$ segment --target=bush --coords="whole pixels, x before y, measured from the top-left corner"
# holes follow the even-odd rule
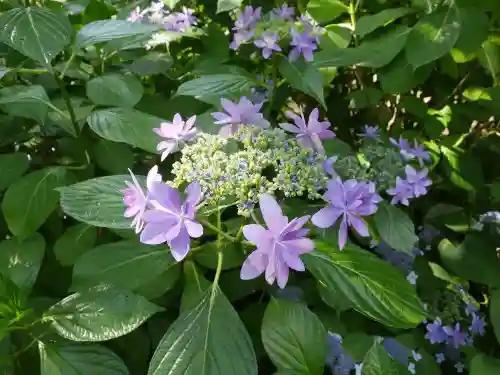
[[[472,3],[466,0],[299,0],[293,3],[231,0],[164,0],[160,2],[109,0],[9,0],[0,3],[0,232],[5,239],[0,243],[0,374],[293,375],[350,374],[497,374],[500,370],[500,212],[500,146],[498,114],[500,106],[500,7],[495,0]]]

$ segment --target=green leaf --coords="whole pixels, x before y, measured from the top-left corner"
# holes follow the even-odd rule
[[[70,344],[54,345],[38,341],[40,357],[40,363],[41,375],[100,375],[104,374],[109,375],[128,375],[129,371],[119,356],[109,349],[105,347],[95,344],[88,345],[78,344]]]
[[[199,100],[203,100],[208,98],[219,97],[244,93],[250,90],[251,87],[255,85],[255,82],[247,76],[231,74],[215,74],[213,75],[207,75],[182,83],[178,89],[176,95],[192,96]]]
[[[132,22],[125,20],[99,20],[85,25],[77,32],[76,41],[77,46],[82,47],[86,46],[86,45],[112,41],[118,41],[132,37],[142,37],[146,38],[160,29],[160,25],[155,25],[138,22]]]
[[[498,290],[494,290],[491,296],[489,314],[491,323],[498,343],[500,343],[500,290],[496,289]]]
[[[145,55],[140,57],[133,61],[127,68],[131,72],[141,76],[145,76],[165,73],[173,64],[173,59],[169,54],[152,51]]]
[[[54,245],[54,254],[61,265],[66,266],[73,266],[79,257],[94,246],[97,238],[97,228],[84,224],[77,224],[67,229],[62,236],[58,238]]]
[[[68,296],[50,308],[44,315],[44,321],[51,323],[52,327],[64,338],[74,341],[105,341],[125,335],[143,324],[149,317],[164,309],[151,303],[143,297],[126,290],[122,290],[106,285],[101,285]]]
[[[351,301],[343,294],[328,288],[323,284],[319,283],[318,282],[317,287],[318,291],[323,302],[338,312],[341,312],[349,310],[353,308]]]
[[[196,251],[194,258],[196,262],[207,268],[213,269],[217,268],[218,251],[221,250],[224,255],[222,269],[229,269],[241,266],[245,259],[245,254],[239,244],[231,243],[223,243],[220,248],[217,247],[216,243],[208,243],[203,245],[202,249]]]
[[[73,269],[73,279],[72,290],[79,290],[102,283],[112,285],[129,290],[136,291],[141,287],[153,281],[158,277],[168,271],[177,266],[171,255],[169,250],[164,246],[153,246],[141,244],[137,241],[121,241],[114,243],[101,245],[85,253],[76,263]],[[177,275],[176,270],[171,273]]]
[[[493,287],[500,287],[500,275],[497,273],[500,266],[500,259],[498,259],[494,244],[485,236],[478,233],[470,233],[459,246],[456,246],[446,239],[442,240],[438,247],[441,258],[445,266],[461,277],[479,283],[489,285]]]
[[[375,224],[379,234],[384,242],[396,250],[412,255],[413,253],[413,248],[418,239],[415,234],[415,230],[413,222],[405,212],[393,205],[381,202],[374,217]]]
[[[10,154],[0,154],[0,191],[2,191],[9,187],[10,185],[18,179],[28,170],[30,162],[26,154],[22,153],[14,153]]]
[[[218,0],[217,3],[217,13],[227,12],[240,7],[243,1],[244,0]]]
[[[326,33],[322,37],[320,43],[320,47],[324,50],[338,48],[344,48],[348,47],[352,39],[352,31],[344,25],[342,24],[337,25],[333,24],[329,24],[325,28]]]
[[[88,118],[87,121],[92,130],[105,139],[116,142],[123,142],[150,152],[156,152],[156,146],[159,141],[158,135],[154,133],[153,128],[158,128],[164,120],[157,117],[128,108],[111,108],[94,111]]]
[[[466,56],[477,52],[482,44],[488,38],[489,24],[489,19],[487,14],[483,11],[475,7],[470,6],[470,7],[459,7],[461,28],[459,37],[454,47],[453,56],[456,62],[461,62],[455,58],[457,50],[462,54],[460,55]],[[469,59],[465,59],[466,62]]]
[[[35,233],[23,241],[16,237],[0,242],[0,273],[8,277],[21,289],[29,294],[32,287],[35,282],[45,254],[45,240],[40,234]]]
[[[381,36],[365,40],[358,48],[350,48],[326,50],[316,54],[313,65],[320,68],[333,67],[339,67],[357,65],[374,68],[380,68],[391,62],[399,53],[405,45],[410,29],[405,26],[398,26]]]
[[[141,83],[138,79],[131,75],[126,75],[111,74],[97,77],[87,82],[86,87],[87,96],[96,104],[106,106],[134,107],[140,100],[143,94],[143,88]]]
[[[73,32],[72,26],[63,14],[55,13],[47,9],[36,7],[29,7],[27,8],[15,8],[3,13],[0,17],[0,40],[26,56],[38,62],[51,71],[51,61],[70,43]]]
[[[387,25],[391,23],[395,20],[411,12],[411,10],[407,8],[388,8],[376,14],[364,16],[359,19],[356,24],[356,34],[363,37],[375,30],[379,28]]]
[[[414,70],[413,66],[409,63],[405,55],[402,54],[397,57],[388,65],[382,68],[379,73],[379,77],[382,89],[389,94],[405,93],[413,89],[418,85],[424,82],[429,76],[434,65],[429,64]]]
[[[63,167],[48,167],[24,176],[12,184],[7,190],[3,198],[2,207],[5,219],[11,232],[15,235],[21,237],[27,237],[38,229],[55,209],[59,200],[59,195],[56,189],[66,184],[67,180],[67,170]]]
[[[480,50],[478,54],[478,58],[481,64],[485,69],[492,77],[495,83],[498,83],[500,79],[500,46],[488,40],[483,43]]]
[[[454,149],[443,146],[439,147],[445,158],[444,166],[452,183],[460,188],[469,191],[476,191],[485,185],[485,183],[480,161],[477,160],[472,154],[464,152],[458,149]]]
[[[413,328],[425,319],[426,314],[422,304],[414,288],[406,280],[401,272],[374,255],[353,245],[348,245],[341,251],[332,252],[328,255],[319,251],[304,255],[303,259],[308,269],[318,281],[334,292],[341,293],[352,302],[354,309],[363,314],[388,326],[396,328]],[[329,251],[329,246],[325,244],[316,242],[316,248],[322,251]]]
[[[20,117],[32,119],[40,123],[43,123],[47,115],[50,101],[43,87],[38,85],[27,86],[17,85],[3,88],[0,91],[0,105],[3,110],[10,115]]]
[[[311,65],[300,61],[296,63],[290,62],[288,58],[284,57],[280,60],[279,71],[292,87],[299,90],[315,99],[326,109],[326,105],[324,97],[323,82],[323,74],[318,69]]]
[[[92,158],[98,166],[105,170],[114,174],[126,173],[129,168],[132,168],[134,161],[134,155],[129,145],[113,142],[101,138],[97,142],[91,149]]]
[[[500,370],[500,360],[496,358],[489,357],[484,354],[477,354],[472,360],[470,364],[470,370],[469,375],[497,375]]]
[[[221,375],[257,375],[258,371],[256,358],[250,337],[238,315],[230,303],[217,286],[215,285],[203,292],[201,299],[191,304],[191,308],[182,313],[176,321],[171,325],[159,344],[151,360],[148,375],[168,374],[173,375]]]
[[[307,9],[308,13],[319,23],[324,23],[332,21],[339,17],[341,15],[349,11],[348,6],[341,0],[311,0],[308,2]]]
[[[118,175],[116,176],[108,176],[91,179],[66,187],[60,188],[61,198],[61,206],[64,212],[75,219],[93,226],[120,229],[128,229],[131,225],[131,220],[123,216],[125,209],[123,202],[123,197],[120,191],[126,187],[125,181],[131,181],[130,175]],[[137,176],[139,183],[144,182],[144,177]]]
[[[408,39],[406,46],[406,57],[415,69],[438,59],[451,51],[459,37],[461,24],[460,14],[456,6],[450,4],[449,9],[432,13],[424,17],[413,27]]]
[[[384,348],[382,342],[376,342],[366,354],[363,361],[363,366],[362,371],[363,375],[405,375],[409,372],[405,368],[394,359],[390,356]]]
[[[270,358],[279,370],[288,370],[303,374],[322,374],[328,347],[327,342],[327,333],[318,317],[303,304],[294,302],[272,299],[266,309],[261,330],[262,340],[265,349]]]

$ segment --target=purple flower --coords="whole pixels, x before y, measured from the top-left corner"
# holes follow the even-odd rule
[[[443,363],[446,359],[444,353],[437,353],[436,355],[435,353],[436,361],[439,364]]]
[[[385,350],[390,356],[403,365],[407,366],[409,362],[409,358],[411,353],[410,349],[403,345],[393,338],[385,338],[382,343]]]
[[[412,352],[412,356],[413,360],[417,362],[421,360],[423,359],[421,358],[423,358],[421,354],[414,350]]]
[[[195,220],[196,210],[196,206],[200,201],[202,197],[202,192],[199,182],[193,182],[186,188],[187,198],[181,205],[181,198],[177,190],[164,183],[154,183],[150,191],[153,201],[153,208],[144,213],[145,227],[141,234],[140,239],[142,243],[155,245],[167,242],[171,250],[173,256],[177,261],[181,261],[187,254],[190,248],[190,237],[197,238],[201,237],[203,233],[203,226]]]
[[[466,333],[461,331],[460,325],[461,324],[457,322],[455,326],[456,327],[445,326],[442,328],[444,332],[448,335],[447,342],[448,344],[453,346],[456,350],[457,349],[462,345],[466,343],[467,335]]]
[[[464,364],[463,364],[460,362],[459,362],[454,365],[454,366],[458,374],[459,373],[463,373],[465,368]]]
[[[415,285],[417,284],[417,280],[418,276],[415,271],[411,271],[407,276],[407,280],[411,285]]]
[[[327,358],[327,362],[334,361],[341,355],[345,352],[342,346],[343,340],[340,334],[328,332],[327,340],[328,348]]]
[[[297,115],[290,111],[285,112],[286,116],[294,121],[295,125],[288,123],[282,123],[278,125],[285,130],[297,134],[296,138],[301,146],[305,148],[310,148],[321,154],[325,153],[321,140],[335,138],[335,133],[327,129],[332,125],[327,121],[319,121],[319,111],[316,107],[310,114],[307,124],[306,123],[303,114]]]
[[[485,330],[486,324],[485,320],[477,314],[472,315],[472,322],[470,328],[469,326],[469,331],[474,334],[478,334],[482,336],[485,334]]]
[[[248,41],[254,36],[254,31],[241,30],[233,34],[233,40],[230,45],[231,50],[237,50],[244,43]]]
[[[380,133],[379,135],[380,130],[378,126],[374,126],[364,125],[363,132],[359,134],[356,134],[360,137],[365,138],[378,139],[380,135]]]
[[[129,170],[133,183],[126,181],[124,182],[128,187],[120,191],[124,194],[123,201],[127,207],[124,216],[128,218],[134,217],[131,227],[135,227],[135,232],[138,233],[143,229],[144,225],[143,215],[149,203],[149,198],[147,193],[145,193],[142,187],[137,180],[134,174]],[[158,174],[158,167],[154,166],[148,173],[147,178],[147,186],[148,192],[154,183],[161,181],[161,175]]]
[[[412,374],[416,374],[416,367],[415,363],[411,362],[409,363],[408,364],[408,368],[407,366],[408,371]]]
[[[404,155],[408,155],[411,148],[410,144],[409,143],[405,138],[401,137],[400,136],[399,141],[396,141],[395,139],[391,137],[390,140],[391,143],[395,146],[399,148],[400,152]]]
[[[313,53],[317,48],[317,40],[314,36],[310,35],[308,31],[301,33],[297,33],[292,27],[291,31],[292,39],[291,44],[293,47],[289,55],[289,59],[292,61],[296,60],[302,55],[306,61],[313,61]]]
[[[325,173],[329,174],[332,178],[336,178],[339,176],[338,175],[334,169],[333,166],[336,161],[337,161],[338,157],[339,156],[333,156],[331,157],[326,159],[322,164],[323,167],[325,171]]]
[[[427,332],[425,336],[426,339],[432,344],[437,344],[442,343],[446,341],[448,337],[446,332],[444,330],[441,320],[437,319],[432,323],[428,323],[426,326]]]
[[[431,185],[432,181],[427,178],[428,172],[427,167],[420,171],[415,170],[412,166],[407,165],[405,168],[406,177],[406,181],[412,186],[413,193],[415,197],[418,197],[427,194],[427,187]]]
[[[282,4],[281,8],[274,8],[272,12],[272,16],[283,20],[291,20],[295,14],[295,9],[294,7],[290,7],[289,8],[287,4]]]
[[[465,307],[465,314],[468,316],[473,316],[477,314],[478,313],[478,309],[477,308],[473,303],[469,302],[468,301]]]
[[[407,157],[411,159],[413,158],[417,159],[420,166],[421,167],[423,167],[426,161],[430,161],[430,156],[429,151],[428,153],[423,145],[419,145],[415,139],[414,141],[414,148],[410,148],[405,154],[408,153]]]
[[[387,193],[392,196],[391,204],[396,204],[400,203],[407,206],[409,205],[409,199],[414,197],[413,186],[405,180],[400,178],[401,177],[396,177],[396,186],[387,190]]]
[[[273,51],[283,51],[277,43],[278,39],[278,34],[274,33],[263,33],[260,39],[254,41],[255,46],[262,49],[262,55],[264,59],[268,59],[271,55]]]
[[[377,209],[377,203],[382,200],[375,190],[375,184],[371,182],[359,182],[356,180],[348,180],[343,183],[341,179],[337,179],[328,181],[327,190],[323,198],[330,204],[313,215],[312,220],[313,224],[320,228],[327,228],[333,226],[339,218],[342,218],[339,231],[338,245],[341,250],[344,247],[347,239],[348,227],[352,227],[358,234],[364,237],[369,237],[369,231],[367,225],[361,217],[371,215],[375,213]]]
[[[196,115],[190,117],[187,121],[183,121],[180,114],[175,114],[174,118],[172,123],[168,122],[161,123],[160,128],[154,128],[153,131],[167,140],[159,142],[157,147],[157,151],[162,151],[161,160],[162,161],[171,153],[179,150],[182,144],[192,140],[198,135],[197,130],[194,126],[196,119]]]
[[[305,267],[299,255],[310,252],[314,249],[313,241],[304,237],[309,231],[302,228],[309,220],[309,216],[296,218],[289,222],[287,217],[283,215],[281,208],[274,198],[266,194],[261,194],[259,203],[261,212],[268,229],[256,224],[247,225],[243,227],[243,233],[246,239],[256,245],[256,250],[251,253],[242,265],[240,276],[243,280],[253,279],[265,272],[265,280],[272,285],[276,279],[278,286],[282,289],[286,286],[290,268],[297,271],[304,271]]]
[[[222,97],[221,102],[223,109],[227,112],[216,112],[211,115],[217,120],[215,124],[223,125],[220,130],[219,134],[223,136],[230,136],[237,132],[241,125],[252,125],[264,128],[269,127],[269,122],[263,118],[263,115],[259,112],[263,104],[263,103],[254,104],[245,96],[240,98],[239,102],[235,103]]]
[[[233,30],[239,31],[240,30],[247,30],[252,29],[255,27],[261,16],[261,7],[254,9],[251,5],[247,5],[242,13],[240,13],[234,25]]]
[[[141,12],[140,7],[136,7],[129,15],[127,19],[128,21],[135,22],[143,20],[144,12]]]

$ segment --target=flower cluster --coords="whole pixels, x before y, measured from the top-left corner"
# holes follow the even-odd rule
[[[161,1],[159,1],[150,3],[150,6],[142,10],[138,6],[132,11],[127,19],[132,22],[145,22],[163,25],[165,30],[175,32],[185,32],[193,26],[197,24],[197,19],[193,14],[193,10],[183,7],[182,12],[173,12],[166,8],[165,4]]]
[[[406,275],[408,282],[413,285],[416,285],[418,275],[412,268],[416,256],[423,255],[422,251],[416,248],[413,249],[413,253],[412,255],[392,249],[390,246],[383,242],[373,247],[374,252],[393,266],[402,270]]]
[[[405,346],[395,339],[389,337],[383,339],[382,344],[385,350],[389,355],[391,357],[407,368],[410,373],[415,374],[416,372],[416,363],[422,359],[422,355],[415,350],[411,350]]]
[[[354,360],[350,355],[346,353],[342,345],[343,344],[343,340],[342,336],[336,333],[328,332],[327,340],[328,346],[328,351],[326,361],[327,366],[328,366],[334,375],[346,375],[350,374],[352,369],[354,369],[356,375],[360,375],[362,372],[362,364],[356,364]]]
[[[249,5],[245,7],[243,11],[239,13],[232,29],[234,32],[230,48],[234,50],[238,50],[242,44],[249,42],[253,40],[253,44],[260,49],[264,59],[269,59],[274,52],[282,52],[283,48],[280,44],[281,41],[290,39],[289,44],[290,48],[289,57],[291,61],[297,60],[301,55],[307,61],[312,61],[314,51],[317,50],[320,36],[324,32],[312,20],[304,16],[295,18],[295,9],[284,4],[279,8],[275,8],[268,14],[262,15],[262,9],[259,7],[255,9]]]

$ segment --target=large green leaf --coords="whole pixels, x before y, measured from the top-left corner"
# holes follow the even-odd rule
[[[78,46],[83,47],[90,44],[94,44],[112,41],[117,41],[134,37],[146,37],[151,36],[154,32],[159,30],[161,26],[137,22],[132,22],[124,20],[99,20],[85,25],[78,31],[76,38],[76,42]]]
[[[97,238],[97,228],[86,224],[78,224],[68,228],[61,237],[60,236],[54,245],[54,254],[62,266],[73,266],[78,258],[86,251],[93,247]]]
[[[57,206],[59,199],[59,195],[56,189],[66,184],[67,180],[67,170],[63,167],[48,167],[24,176],[12,184],[7,190],[3,198],[2,207],[5,219],[11,232],[15,235],[21,237],[26,237],[36,231],[45,221]]]
[[[419,299],[414,287],[409,284],[401,272],[374,255],[353,245],[348,245],[341,251],[333,252],[325,243],[316,243],[316,248],[320,250],[303,256],[308,269],[318,281],[334,292],[341,293],[352,302],[353,308],[363,314],[388,326],[396,328],[410,328],[414,327],[424,320],[426,315],[422,303]]]
[[[485,185],[485,180],[480,161],[473,155],[462,150],[441,146],[440,148],[444,157],[444,161],[443,165],[446,171],[449,175],[449,178],[453,184],[467,191],[476,191]]]
[[[388,65],[383,68],[379,71],[379,76],[381,87],[384,92],[391,94],[398,94],[407,92],[413,89],[418,85],[424,82],[429,76],[432,70],[433,66],[432,64],[425,65],[415,70],[409,62],[404,54],[400,54]]]
[[[391,62],[405,46],[410,29],[405,26],[399,26],[394,28],[380,37],[368,39],[355,48],[333,49],[320,52],[315,55],[314,65],[321,68],[334,67],[339,67],[357,65],[375,68],[380,68]]]
[[[61,194],[61,206],[64,212],[70,216],[80,221],[94,226],[121,229],[126,229],[130,228],[131,220],[123,216],[125,208],[121,191],[126,187],[125,181],[131,181],[130,175],[116,175],[96,178],[88,180],[69,186],[58,189]],[[139,182],[144,182],[144,177],[137,176]]]
[[[325,23],[334,20],[341,15],[348,12],[348,7],[343,0],[310,0],[307,5],[307,10],[312,17],[319,23]]]
[[[493,287],[500,287],[500,275],[498,272],[500,265],[500,260],[497,256],[496,247],[494,242],[489,240],[487,236],[482,235],[478,233],[470,233],[458,247],[446,239],[441,241],[438,248],[442,260],[445,266],[450,269],[459,276],[478,283],[489,285]]]
[[[126,290],[119,289],[106,285],[101,285],[70,295],[51,307],[44,315],[44,321],[51,323],[52,327],[64,338],[74,341],[105,341],[125,335],[143,324],[149,317],[164,309],[151,303],[143,297]]]
[[[101,138],[96,142],[91,149],[91,154],[92,158],[99,167],[114,174],[127,173],[127,170],[132,168],[134,163],[134,153],[131,147],[127,144],[114,142]]]
[[[97,77],[87,82],[86,89],[87,95],[95,104],[107,106],[134,107],[140,100],[143,94],[143,87],[140,81],[132,75],[126,75],[111,74]]]
[[[70,43],[73,32],[72,26],[63,14],[55,13],[47,9],[36,7],[30,7],[26,8],[15,8],[3,13],[0,17],[0,40],[25,55],[41,64],[51,70],[51,61],[61,52],[64,47]]]
[[[371,15],[364,16],[359,19],[356,24],[356,34],[362,37],[381,27],[385,26],[391,23],[395,20],[409,13],[411,10],[407,8],[388,8],[378,13]]]
[[[374,218],[374,221],[379,234],[383,241],[396,250],[412,255],[414,246],[418,239],[415,234],[415,230],[413,222],[405,212],[393,205],[382,202],[379,206]]]
[[[100,136],[111,141],[127,143],[133,146],[139,147],[147,151],[156,152],[156,146],[160,139],[153,129],[159,127],[164,120],[159,118],[133,109],[123,108],[110,108],[95,111],[89,116],[87,120],[90,127]]]
[[[497,375],[500,371],[500,360],[497,358],[490,357],[483,354],[477,354],[472,360],[470,364],[470,370],[469,375]]]
[[[78,290],[101,283],[109,284],[135,291],[142,286],[146,285],[161,275],[170,270],[173,275],[177,276],[179,273],[171,269],[177,266],[168,249],[164,246],[153,246],[141,244],[137,241],[121,241],[116,243],[101,245],[85,253],[76,263],[73,269],[73,283],[72,288]]]
[[[459,51],[461,55],[467,57],[467,56],[476,52],[481,48],[481,44],[487,39],[489,28],[489,19],[487,14],[483,11],[473,6],[469,6],[467,7],[459,8],[461,23],[461,28],[459,37],[454,47],[453,56],[457,62],[464,62],[470,59],[466,59],[457,61],[456,56],[457,56],[456,52]]]
[[[408,39],[405,52],[409,62],[413,65],[415,69],[438,59],[451,51],[459,37],[461,23],[460,14],[457,7],[452,4],[445,10],[432,13],[424,17],[413,27]]]
[[[266,309],[261,330],[262,340],[266,352],[279,370],[288,370],[303,374],[322,374],[328,347],[327,342],[327,333],[318,317],[303,304],[289,301],[272,299]]]
[[[326,105],[324,97],[323,80],[324,82],[323,75],[317,68],[309,64],[305,64],[302,60],[295,63],[288,61],[290,59],[283,57],[279,65],[279,71],[292,87],[301,91],[315,99],[326,109]]]
[[[17,85],[3,88],[0,91],[0,105],[2,109],[10,115],[32,119],[41,123],[43,123],[47,115],[50,104],[51,104],[44,88],[38,85],[27,86]]]
[[[206,100],[207,98],[220,97],[226,97],[230,95],[234,95],[248,92],[252,86],[256,86],[254,80],[244,75],[228,74],[215,74],[213,75],[206,75],[183,83],[177,90],[177,95],[190,96],[200,100]]]
[[[0,273],[8,277],[21,289],[29,294],[31,288],[35,282],[44,257],[45,249],[45,240],[40,234],[35,233],[23,241],[15,237],[0,242]]]
[[[406,368],[405,368],[388,354],[383,345],[380,341],[376,341],[370,349],[366,354],[364,358],[363,362],[362,375],[406,375],[408,372]]]
[[[10,185],[18,179],[28,170],[30,162],[27,155],[23,153],[14,153],[10,154],[0,154],[0,191],[2,191],[9,187]]]
[[[85,344],[65,344],[59,345],[47,344],[40,341],[38,342],[40,357],[40,363],[41,375],[128,375],[129,371],[119,356],[109,349],[105,347],[95,344],[83,345]]]
[[[257,375],[258,371],[256,358],[250,337],[237,313],[216,284],[204,291],[200,298],[191,301],[190,305],[169,328],[159,344],[151,360],[148,375],[161,375],[165,374],[174,375]]]
[[[478,54],[478,58],[481,64],[485,69],[492,77],[495,83],[498,83],[500,79],[500,46],[496,44],[489,40],[487,40],[482,44],[481,49]]]

